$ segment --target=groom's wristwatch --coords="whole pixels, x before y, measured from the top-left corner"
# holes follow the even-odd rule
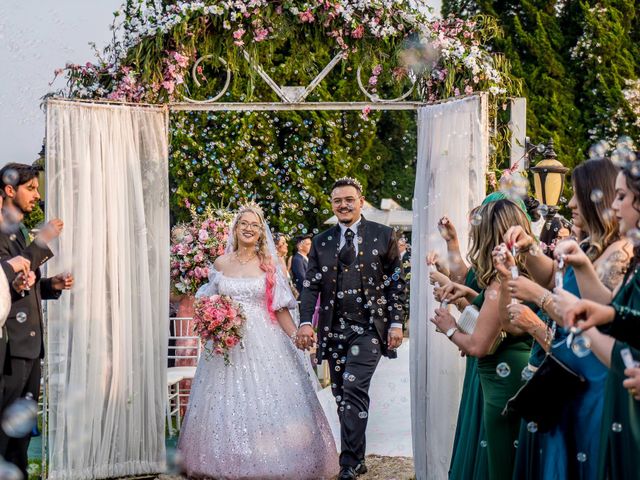
[[[448,339],[451,339],[452,337],[459,329],[458,327],[453,327],[446,331],[446,335]]]

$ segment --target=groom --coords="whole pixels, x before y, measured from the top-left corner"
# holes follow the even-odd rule
[[[301,296],[300,325],[297,335],[298,346],[305,349],[311,347],[316,340],[311,321],[318,297],[320,297],[317,358],[329,360],[332,390],[337,403],[341,429],[340,480],[353,479],[367,471],[365,463],[365,435],[369,405],[368,392],[372,376],[382,355],[392,358],[397,357],[396,350],[402,342],[404,292],[405,284],[394,231],[389,227],[368,221],[361,215],[364,199],[360,183],[352,178],[341,178],[334,183],[331,193],[332,209],[338,220],[338,225],[323,232],[313,239],[306,278]]]

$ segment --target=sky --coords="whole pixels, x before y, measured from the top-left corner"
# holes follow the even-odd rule
[[[112,33],[109,29],[112,19],[112,14],[121,4],[123,0],[0,0],[0,166],[10,162],[32,163],[38,156],[44,136],[44,113],[40,107],[41,97],[49,92],[64,88],[64,82],[60,80],[51,85],[54,70],[68,63],[83,63],[95,59],[88,42],[94,42],[100,51],[108,42]],[[435,11],[439,11],[441,0],[430,1]]]

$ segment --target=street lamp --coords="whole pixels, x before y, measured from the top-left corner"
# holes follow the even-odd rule
[[[557,155],[554,150],[553,140],[550,139],[543,153],[544,159],[536,164],[534,167],[530,167],[534,177],[534,185],[535,195],[538,201],[548,207],[548,213],[545,217],[549,220],[554,216],[558,209],[557,207],[562,194],[565,176],[569,169],[561,164],[557,159]]]

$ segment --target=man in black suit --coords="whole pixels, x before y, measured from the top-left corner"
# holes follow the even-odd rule
[[[367,470],[364,461],[366,448],[365,437],[369,405],[368,391],[373,374],[382,355],[394,358],[403,338],[402,330],[404,318],[403,311],[405,283],[393,228],[367,221],[361,214],[364,199],[360,182],[351,178],[341,178],[334,183],[331,194],[331,205],[340,224],[321,233],[313,239],[307,274],[301,297],[300,326],[297,335],[297,346],[304,349],[311,347],[316,339],[311,323],[318,295],[320,299],[317,358],[329,361],[333,393],[337,403],[341,429],[340,480],[353,479]]]
[[[20,255],[29,260],[31,270],[35,275],[35,283],[31,289],[23,292],[12,304],[6,325],[8,332],[8,360],[11,374],[4,376],[4,388],[1,408],[2,412],[18,398],[31,395],[37,401],[40,392],[41,360],[44,356],[42,308],[41,300],[58,299],[63,291],[73,286],[73,277],[69,275],[57,275],[51,278],[42,278],[39,267],[54,255],[46,244],[59,235],[63,226],[62,221],[55,219],[44,226],[36,239],[31,243],[29,233],[22,222],[25,215],[33,210],[40,198],[38,191],[38,168],[22,164],[11,163],[0,169],[0,194],[4,197],[3,216],[3,227],[0,233],[0,261]],[[0,454],[8,461],[17,465],[27,479],[28,451],[30,435],[22,438],[10,438],[4,431],[0,431]]]
[[[296,237],[295,241],[296,243],[296,252],[292,258],[291,269],[292,277],[293,275],[294,284],[298,292],[302,292],[304,280],[305,280],[308,266],[308,257],[311,246],[311,236],[306,235]]]

